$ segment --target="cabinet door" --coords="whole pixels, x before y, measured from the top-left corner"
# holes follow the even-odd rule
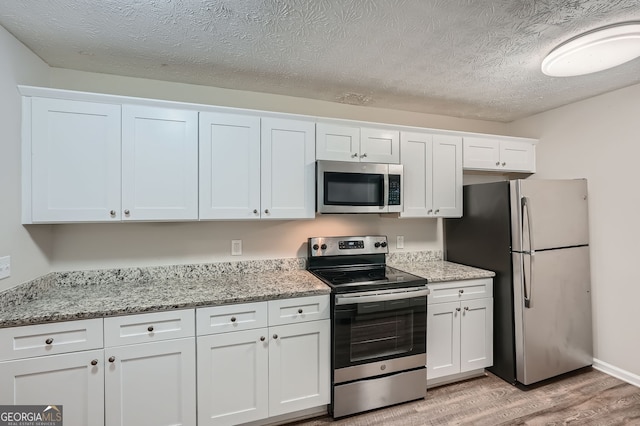
[[[108,426],[121,425],[196,425],[195,338],[187,338],[134,345],[115,347],[105,349],[105,395],[105,421]]]
[[[488,298],[461,302],[462,312],[460,339],[461,340],[460,357],[460,372],[470,371],[491,366],[493,362],[493,299]]]
[[[104,424],[104,391],[103,350],[88,351],[40,357],[4,362],[0,362],[0,382],[2,386],[0,405],[63,405],[63,420],[65,425],[78,425],[99,426]]]
[[[429,305],[427,311],[427,378],[428,380],[460,372],[460,302],[454,302],[452,303],[442,303]]]
[[[260,117],[220,113],[200,113],[199,130],[199,183],[199,219],[260,219]]]
[[[269,415],[274,416],[309,408],[321,406],[330,402],[330,319],[303,323],[270,327],[269,358]]]
[[[510,171],[535,172],[535,148],[533,144],[513,141],[502,141],[500,145],[500,168]]]
[[[500,168],[500,141],[493,139],[480,138],[472,137],[465,137],[463,143],[463,165],[465,169],[496,170]]]
[[[32,98],[31,103],[31,140],[25,135],[25,148],[31,155],[26,159],[25,172],[30,166],[31,174],[24,177],[31,180],[31,210],[26,212],[30,219],[24,222],[44,223],[55,222],[91,222],[120,220],[120,193],[121,189],[120,156],[120,135],[121,131],[120,106],[107,104],[43,98]]]
[[[198,365],[198,425],[233,425],[263,419],[269,417],[268,406],[269,402],[268,385],[269,351],[268,328],[257,329],[198,337],[197,361]]]
[[[433,159],[432,164],[433,186],[433,203],[434,215],[441,217],[462,217],[462,137],[439,135],[433,135]]]
[[[400,149],[399,132],[391,130],[363,127],[360,131],[361,138],[360,141],[360,161],[364,162],[400,164]]]
[[[315,218],[315,124],[309,121],[271,118],[262,118],[261,141],[261,217],[276,219]]]
[[[400,216],[405,217],[430,217],[433,211],[433,176],[431,164],[433,159],[432,136],[425,133],[401,132],[401,162],[403,165],[403,205],[404,209]]]
[[[150,221],[185,220],[196,220],[198,216],[198,115],[195,111],[128,105],[124,105],[122,112],[122,195],[123,220],[146,220]]]
[[[360,128],[356,127],[330,124],[320,123],[316,123],[316,159],[321,160],[346,161],[355,162],[359,162],[360,132]]]

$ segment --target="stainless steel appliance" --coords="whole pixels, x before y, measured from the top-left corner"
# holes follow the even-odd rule
[[[444,220],[445,255],[447,260],[496,271],[494,286],[494,365],[488,370],[510,382],[527,385],[587,366],[592,365],[592,332],[587,195],[587,183],[585,179],[569,180],[540,180],[528,179],[464,186],[463,191],[463,218]]]
[[[383,164],[354,162],[324,161],[320,160],[316,162],[317,180],[317,212],[322,213],[385,213],[402,212],[403,199],[402,194],[402,184],[403,166],[398,164]]]
[[[332,388],[331,413],[335,418],[385,406],[426,397],[426,300],[428,292],[426,279],[386,266],[387,236],[357,236],[353,237],[317,237],[308,239],[308,270],[332,287]]]

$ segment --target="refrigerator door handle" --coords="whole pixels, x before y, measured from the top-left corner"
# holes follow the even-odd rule
[[[523,251],[524,253],[529,255],[529,291],[527,287],[526,271],[523,264],[523,292],[525,308],[530,308],[531,302],[531,286],[533,282],[534,260],[535,250],[531,247],[534,247],[533,243],[532,222],[530,206],[530,199],[527,197],[522,197],[521,200],[522,221],[521,225],[522,233],[521,235],[524,235],[524,217],[526,216],[528,231],[529,250]]]

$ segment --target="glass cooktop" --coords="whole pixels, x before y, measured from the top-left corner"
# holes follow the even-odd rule
[[[424,286],[428,282],[424,278],[387,266],[373,266],[365,268],[334,268],[315,270],[310,271],[328,285],[336,292],[348,292],[390,289]]]

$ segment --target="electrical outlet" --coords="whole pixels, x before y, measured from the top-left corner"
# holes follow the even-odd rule
[[[7,256],[0,258],[0,279],[2,279],[10,277],[11,273],[10,264],[10,256]]]
[[[232,240],[231,245],[231,255],[242,255],[242,240]]]
[[[404,247],[404,236],[398,235],[396,241],[396,248],[399,249],[403,249]]]

